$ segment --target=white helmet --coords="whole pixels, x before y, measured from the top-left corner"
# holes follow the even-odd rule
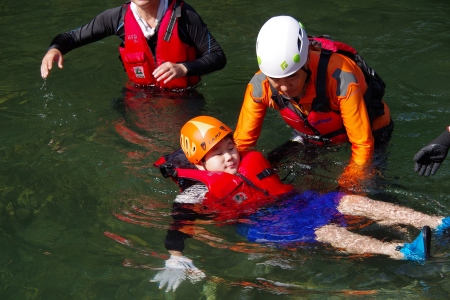
[[[270,19],[264,24],[260,30],[257,38],[256,49],[257,58],[260,69],[265,75],[274,78],[279,78],[286,77],[296,72],[306,63],[308,56],[309,42],[308,37],[301,23],[289,16],[278,16]]]

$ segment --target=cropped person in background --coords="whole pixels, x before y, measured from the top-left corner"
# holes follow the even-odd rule
[[[164,177],[171,177],[180,187],[182,191],[175,199],[172,214],[174,221],[166,235],[165,246],[171,256],[165,263],[165,268],[156,274],[153,280],[162,288],[167,284],[166,291],[175,290],[182,281],[188,279],[193,283],[198,282],[206,276],[204,272],[194,266],[192,260],[184,255],[185,239],[198,234],[205,238],[205,231],[194,225],[196,220],[213,221],[217,224],[237,224],[237,232],[252,242],[273,244],[290,247],[301,247],[306,243],[327,243],[348,253],[359,254],[382,254],[394,259],[422,261],[430,256],[431,229],[440,237],[450,225],[450,218],[429,215],[407,208],[357,195],[348,195],[338,192],[320,193],[312,191],[296,192],[291,185],[284,184],[261,153],[256,151],[240,152],[236,148],[232,138],[232,131],[229,127],[213,117],[199,116],[188,121],[182,128],[180,134],[181,149],[171,154],[161,157],[154,165],[160,169]],[[422,229],[420,234],[412,243],[388,242],[350,231],[350,217],[364,217],[386,226],[402,224]]]
[[[431,142],[416,153],[414,157],[415,165],[415,171],[421,176],[425,176],[434,175],[446,157],[448,153],[450,146],[450,125],[440,136]]]
[[[322,51],[313,51],[310,46],[310,41],[302,24],[290,16],[278,16],[270,19],[263,25],[257,37],[256,52],[260,70],[252,78],[247,87],[234,136],[237,146],[240,151],[255,147],[261,132],[267,108],[273,108],[278,110],[286,123],[294,129],[294,141],[320,145],[350,143],[352,152],[350,162],[339,179],[340,186],[350,187],[369,177],[375,146],[388,143],[393,127],[388,106],[383,102],[381,93],[377,96],[373,87],[377,83],[384,94],[384,84],[378,76],[370,77],[370,84],[366,83],[365,75],[360,67],[350,57],[337,53],[325,53],[322,46]]]
[[[76,29],[57,35],[53,40],[42,61],[41,68],[41,77],[46,79],[55,61],[59,68],[63,68],[64,62],[63,55],[74,49],[100,40],[106,37],[114,35],[118,36],[122,41],[119,49],[122,62],[130,80],[139,85],[155,85],[168,89],[183,89],[193,86],[199,82],[201,76],[223,68],[226,64],[226,58],[222,49],[209,31],[206,25],[196,11],[184,1],[172,0],[132,0],[118,7],[107,10],[97,16],[90,22]]]

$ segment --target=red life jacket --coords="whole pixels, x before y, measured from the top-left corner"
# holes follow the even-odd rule
[[[327,143],[337,144],[344,143],[349,141],[345,129],[341,115],[337,112],[331,110],[327,112],[320,112],[313,109],[310,112],[307,116],[304,114],[287,99],[285,99],[280,95],[276,89],[271,86],[272,92],[272,98],[279,108],[279,111],[284,121],[301,135],[308,142],[320,144],[329,144]],[[313,105],[316,100],[315,98],[313,101]]]
[[[353,47],[342,42],[332,40],[330,36],[323,35],[318,37],[309,36],[310,46],[310,50],[320,51],[320,57],[317,74],[316,87],[318,101],[316,101],[316,110],[319,111],[329,110],[329,101],[326,94],[326,74],[328,63],[332,53],[337,53],[345,56],[351,59],[360,69],[364,75],[367,86],[364,96],[364,100],[371,124],[374,120],[374,119],[385,114],[383,100],[386,86],[383,80],[374,69],[369,67],[367,63]]]
[[[166,61],[176,63],[186,61],[192,61],[196,59],[195,48],[183,43],[180,39],[178,32],[178,19],[181,15],[181,9],[183,2],[174,0],[169,6],[167,11],[159,24],[156,49],[156,61],[153,55],[142,31],[129,6],[124,17],[125,36],[124,47],[119,47],[120,54],[126,71],[130,80],[139,85],[157,85],[162,88],[171,89],[183,89],[195,85],[200,81],[200,77],[196,76],[186,76],[179,78],[172,79],[166,85],[161,81],[157,83],[152,73],[155,68]]]
[[[160,169],[164,177],[171,177],[182,189],[186,188],[185,180],[197,182],[201,182],[206,185],[208,191],[202,203],[202,213],[215,213],[220,215],[220,219],[233,219],[243,214],[248,214],[274,201],[277,197],[290,191],[294,188],[291,185],[283,184],[279,178],[274,172],[269,163],[260,152],[255,151],[251,151],[241,155],[241,161],[237,175],[234,175],[224,172],[214,172],[188,168],[178,168],[166,160],[171,160],[170,155],[161,158],[153,164]],[[180,150],[174,153],[180,155]]]

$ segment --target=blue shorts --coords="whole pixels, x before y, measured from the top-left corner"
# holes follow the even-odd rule
[[[246,237],[250,241],[260,243],[265,243],[269,242],[282,244],[297,243],[310,243],[314,242],[316,237],[314,232],[318,228],[331,223],[345,227],[344,217],[337,209],[341,198],[344,194],[337,192],[332,192],[325,194],[321,194],[311,191],[307,191],[301,194],[290,194],[288,198],[279,201],[276,205],[262,209],[250,216],[247,223],[240,223],[237,228],[237,232],[241,235]]]

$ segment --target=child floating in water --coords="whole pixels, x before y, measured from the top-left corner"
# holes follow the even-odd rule
[[[439,235],[450,226],[450,218],[428,215],[400,206],[384,202],[372,200],[366,197],[335,192],[321,194],[309,191],[302,193],[295,191],[291,185],[283,184],[260,152],[254,151],[239,153],[232,139],[232,129],[213,117],[201,116],[190,120],[182,127],[180,141],[182,150],[163,157],[155,163],[165,177],[172,177],[178,184],[182,191],[175,199],[174,208],[174,222],[166,237],[165,245],[171,256],[166,262],[166,268],[158,273],[153,280],[160,282],[160,289],[167,283],[167,291],[171,289],[175,290],[186,277],[195,283],[206,275],[194,266],[191,260],[183,255],[184,239],[190,236],[182,231],[184,222],[202,217],[228,222],[238,222],[241,217],[251,220],[238,225],[238,232],[254,242],[290,245],[297,243],[319,242],[326,243],[354,254],[383,254],[395,259],[402,259],[420,261],[430,257],[431,228]],[[346,227],[345,215],[366,217],[384,225],[404,224],[421,229],[419,236],[411,243],[397,243],[383,242],[377,239],[351,232]]]

